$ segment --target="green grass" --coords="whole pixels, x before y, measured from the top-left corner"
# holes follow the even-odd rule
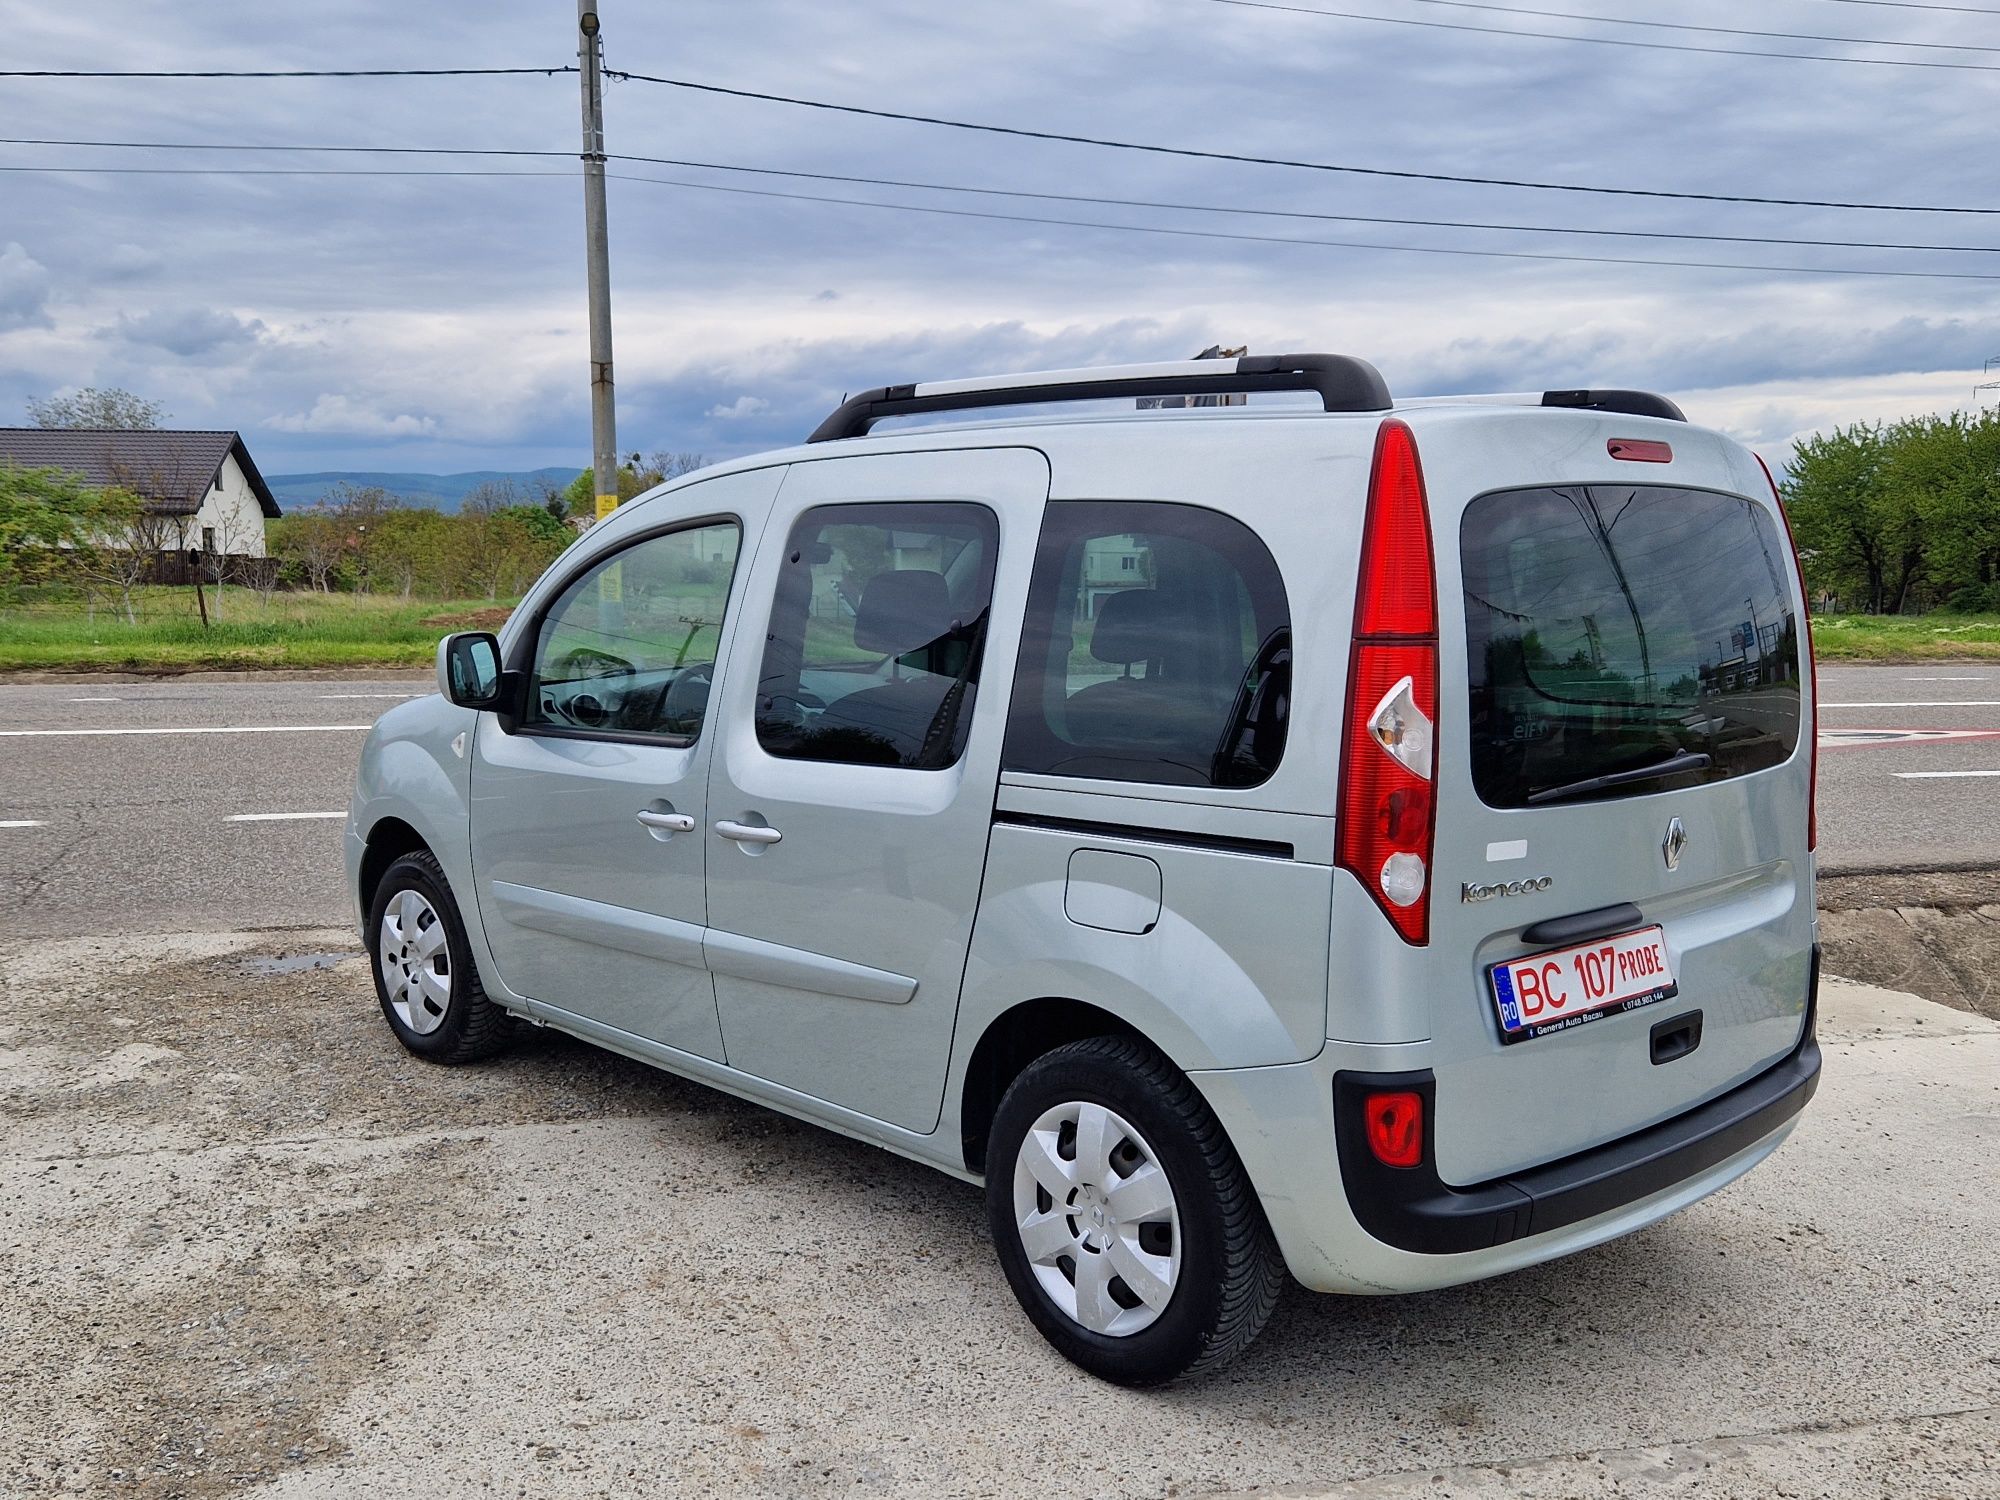
[[[1814,644],[1819,658],[1826,661],[1884,662],[1918,662],[1957,659],[2000,659],[2000,616],[1934,614],[1922,616],[1872,616],[1835,613],[1813,619]]]
[[[42,600],[14,609],[0,608],[0,670],[175,671],[202,669],[289,669],[356,666],[425,667],[432,662],[438,637],[456,628],[495,628],[506,617],[508,602],[419,600],[348,594],[276,593],[266,601],[248,589],[229,588],[218,619],[204,630],[189,589],[145,588],[134,592],[139,623],[129,625],[118,610],[99,608],[93,621],[77,600]]]
[[[188,589],[146,588],[135,593],[140,623],[128,625],[116,610],[99,609],[93,622],[78,600],[43,600],[0,612],[0,670],[182,671],[206,668],[427,667],[439,637],[452,629],[497,628],[512,602],[444,601],[347,594],[276,593],[267,601],[245,588],[228,589],[220,618],[204,631]],[[1957,659],[2000,659],[2000,616],[1935,614],[1908,618],[1831,613],[1813,621],[1818,655],[1826,661],[1918,662]]]

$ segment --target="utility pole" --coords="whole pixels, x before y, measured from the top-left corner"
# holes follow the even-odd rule
[[[595,516],[602,521],[618,504],[618,489],[608,256],[600,29],[595,0],[577,0],[582,117],[582,151],[587,259]]]

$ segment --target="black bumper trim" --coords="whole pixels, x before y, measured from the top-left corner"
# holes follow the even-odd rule
[[[1803,1109],[1817,1088],[1822,1060],[1815,1032],[1821,952],[1813,950],[1801,1043],[1788,1057],[1752,1080],[1680,1116],[1589,1151],[1479,1186],[1454,1188],[1438,1177],[1434,1156],[1435,1078],[1429,1070],[1394,1074],[1342,1071],[1333,1082],[1338,1157],[1349,1202],[1361,1226],[1376,1238],[1399,1249],[1426,1254],[1450,1254],[1485,1249],[1580,1222],[1658,1193],[1730,1158],[1771,1134]],[[1366,1145],[1361,1113],[1365,1095],[1392,1089],[1416,1091],[1424,1101],[1425,1155],[1416,1168],[1398,1169],[1380,1163]]]

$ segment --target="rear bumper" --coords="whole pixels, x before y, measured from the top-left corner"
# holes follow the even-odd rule
[[[1682,1115],[1595,1149],[1493,1182],[1458,1188],[1441,1181],[1429,1153],[1415,1169],[1391,1169],[1376,1163],[1360,1132],[1361,1094],[1385,1088],[1411,1088],[1425,1096],[1427,1114],[1434,1085],[1429,1071],[1417,1067],[1423,1044],[1343,1049],[1333,1044],[1316,1062],[1282,1067],[1193,1073],[1243,1158],[1293,1276],[1309,1287],[1324,1291],[1403,1292],[1457,1284],[1535,1264],[1631,1233],[1719,1189],[1760,1162],[1784,1140],[1817,1087],[1820,1069],[1815,1020],[1820,957],[1815,949],[1800,1041],[1792,1053],[1757,1077]],[[1308,1149],[1315,1138],[1332,1149]]]
[[[1365,1146],[1361,1104],[1367,1093],[1388,1089],[1415,1090],[1425,1101],[1427,1147],[1435,1140],[1431,1124],[1435,1085],[1429,1070],[1397,1074],[1341,1072],[1334,1079],[1336,1130],[1343,1182],[1356,1219],[1373,1237],[1400,1249],[1426,1254],[1447,1254],[1486,1249],[1593,1219],[1672,1188],[1736,1156],[1786,1125],[1803,1109],[1817,1087],[1822,1062],[1815,1031],[1819,955],[1815,948],[1805,1022],[1798,1049],[1765,1073],[1678,1117],[1590,1151],[1475,1187],[1453,1187],[1441,1181],[1429,1150],[1416,1168],[1384,1167]]]

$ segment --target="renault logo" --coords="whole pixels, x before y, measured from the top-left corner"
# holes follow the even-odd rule
[[[1662,847],[1666,868],[1671,871],[1677,870],[1682,856],[1688,843],[1688,836],[1681,819],[1676,816],[1669,821]]]

